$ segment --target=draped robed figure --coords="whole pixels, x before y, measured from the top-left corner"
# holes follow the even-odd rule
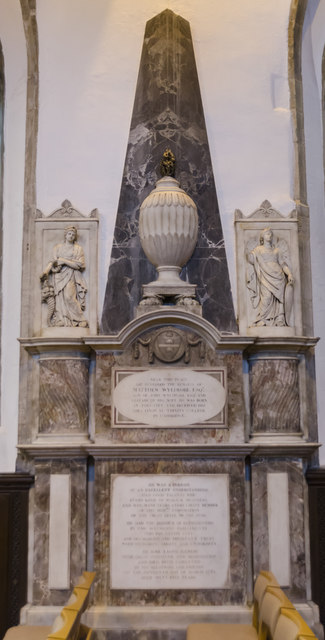
[[[248,262],[254,267],[250,271],[248,278],[247,285],[250,292],[252,304],[253,308],[257,310],[256,319],[252,326],[265,326],[269,325],[278,326],[285,326],[289,324],[289,318],[292,305],[292,288],[294,280],[290,269],[286,261],[279,248],[273,245],[273,233],[270,228],[266,228],[261,232],[260,239],[260,244],[250,251],[247,256]]]
[[[85,298],[87,290],[87,286],[82,274],[85,268],[85,259],[82,247],[76,242],[77,236],[77,230],[74,226],[65,228],[65,238],[64,242],[56,245],[53,250],[53,259],[47,266],[41,277],[43,292],[43,300],[47,301],[49,309],[48,325],[57,326],[87,327],[88,323],[84,316],[85,302]]]

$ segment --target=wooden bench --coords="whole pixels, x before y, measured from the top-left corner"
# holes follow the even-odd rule
[[[309,640],[317,638],[311,630],[296,609],[290,610],[283,608],[277,621],[273,637],[273,640]]]
[[[302,640],[313,639],[317,640],[315,635],[311,630],[297,611],[294,606],[281,589],[274,575],[270,572],[262,571],[257,578],[254,589],[254,601],[252,624],[224,623],[211,623],[191,624],[187,630],[187,640],[237,640],[283,640]]]
[[[52,626],[21,625],[9,628],[4,637],[4,640],[91,640],[92,630],[81,623],[81,616],[88,606],[91,586],[95,577],[95,572],[83,572],[67,603],[56,618]]]

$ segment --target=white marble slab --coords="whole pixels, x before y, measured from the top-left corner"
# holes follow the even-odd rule
[[[173,368],[163,367],[136,371],[115,369],[113,377],[113,406],[114,426],[119,427],[141,426],[145,425],[155,427],[178,427],[202,424],[208,421],[215,426],[224,427],[226,422],[225,408],[226,398],[226,373],[225,368],[214,369],[202,371],[185,368]]]
[[[289,519],[288,474],[284,472],[276,472],[267,474],[268,508],[269,551],[269,563],[270,569],[277,578],[281,586],[290,586],[290,542]]]
[[[52,474],[50,480],[50,507],[49,530],[49,567],[48,586],[52,589],[66,589],[70,588],[70,505],[71,501],[70,494],[70,476],[67,474]]]
[[[124,475],[112,476],[111,527],[111,589],[207,589],[226,588],[229,584],[230,546],[229,497],[229,477],[225,474],[197,475]]]

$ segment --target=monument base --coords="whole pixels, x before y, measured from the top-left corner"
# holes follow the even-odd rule
[[[173,277],[169,279],[160,272],[158,280],[149,283],[142,286],[142,299],[136,310],[137,317],[149,311],[156,310],[161,306],[172,305],[184,308],[188,311],[196,313],[198,315],[202,315],[202,311],[201,306],[195,298],[196,292],[196,285],[182,281],[179,276],[172,273]]]
[[[169,297],[183,296],[186,297],[195,297],[196,289],[196,285],[188,283],[183,281],[179,278],[175,278],[173,282],[165,280],[160,281],[160,279],[144,285],[142,287],[143,296],[146,297],[158,296]]]
[[[181,309],[186,311],[186,312],[195,314],[197,316],[202,317],[202,309],[201,305],[197,304],[197,305],[191,303],[187,304],[183,303],[182,305],[178,304],[176,305],[173,301],[167,302],[167,301],[163,304],[156,303],[153,298],[146,298],[146,302],[145,306],[140,303],[136,309],[136,318],[140,317],[148,313],[153,312],[164,310],[169,307],[177,309],[177,310]]]
[[[122,640],[126,637],[132,640],[163,640],[185,640],[187,627],[194,623],[229,623],[250,624],[252,620],[252,607],[246,606],[158,606],[154,607],[136,606],[122,607],[92,606],[85,612],[83,620],[85,624],[93,629],[96,640]],[[34,606],[26,605],[21,611],[21,623],[31,625],[51,625],[60,611],[60,607],[50,606]],[[319,622],[319,611],[317,606],[312,602],[294,605],[309,625],[316,630],[320,639],[324,638],[323,629]]]
[[[169,306],[183,309],[202,317],[202,307],[195,298],[196,292],[196,286],[182,281],[178,278],[177,282],[170,283],[166,284],[166,282],[158,280],[142,286],[142,299],[136,310],[136,317],[152,311],[156,311]]]

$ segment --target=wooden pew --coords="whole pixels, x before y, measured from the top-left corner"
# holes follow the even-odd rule
[[[271,585],[280,588],[275,576],[271,572],[265,571],[261,571],[255,583],[254,590],[254,600],[252,624],[228,623],[195,623],[190,625],[187,630],[187,640],[235,640],[237,637],[243,640],[257,640],[259,637],[259,630],[261,610],[266,589]]]
[[[315,639],[316,637],[296,609],[291,610],[283,608],[278,619],[273,636],[273,640],[308,640]]]
[[[52,626],[21,625],[8,629],[3,640],[91,640],[92,630],[81,623],[81,616],[88,606],[90,591],[95,576],[95,572],[89,572],[85,571],[79,579],[77,584],[74,588],[67,603],[56,618]]]
[[[238,639],[243,640],[317,640],[315,635],[302,618],[280,587],[274,575],[270,572],[262,571],[257,578],[254,589],[254,602],[252,624],[213,623],[191,624],[187,630],[187,640],[234,640]]]
[[[79,631],[80,621],[81,612],[67,609],[64,607],[60,613],[55,620],[52,627],[51,632],[47,637],[47,640],[77,640]]]

